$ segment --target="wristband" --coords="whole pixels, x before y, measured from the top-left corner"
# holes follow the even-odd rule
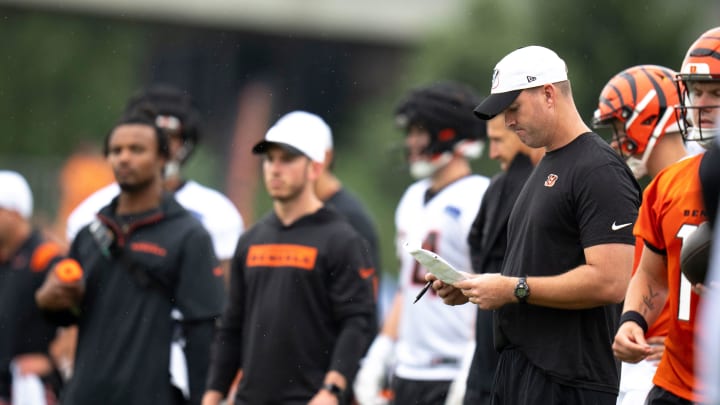
[[[342,397],[344,390],[337,385],[333,383],[324,383],[322,387],[322,389],[326,390],[328,391],[339,399]]]
[[[627,311],[621,315],[619,322],[618,327],[624,323],[630,321],[634,322],[639,325],[642,329],[644,334],[646,334],[648,330],[648,326],[647,322],[643,316],[643,315],[636,311]]]

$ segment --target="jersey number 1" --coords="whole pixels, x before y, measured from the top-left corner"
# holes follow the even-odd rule
[[[690,321],[690,314],[692,290],[692,285],[685,275],[680,270],[679,294],[678,309],[677,316],[679,320],[686,321]],[[699,227],[697,225],[683,224],[675,236],[681,239],[681,247],[685,239],[687,237]]]

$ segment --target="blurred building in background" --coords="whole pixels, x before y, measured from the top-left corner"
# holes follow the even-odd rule
[[[264,193],[256,193],[258,160],[247,151],[281,113],[297,109],[308,109],[326,118],[335,134],[338,176],[366,203],[378,226],[383,256],[383,271],[396,272],[393,232],[394,206],[411,180],[403,166],[402,133],[394,127],[392,109],[406,89],[446,77],[471,84],[482,94],[488,92],[493,65],[510,50],[534,43],[555,49],[568,63],[575,99],[581,113],[589,123],[607,77],[629,66],[648,63],[678,68],[689,43],[720,19],[720,1],[696,0],[690,5],[673,0],[557,0],[550,2],[513,0],[0,0],[0,168],[21,171],[35,190],[37,220],[58,224],[60,170],[79,144],[100,144],[130,95],[145,84],[164,81],[190,91],[204,116],[206,130],[199,149],[185,168],[190,177],[227,193],[238,206],[249,225],[271,206]],[[475,164],[477,172],[491,176],[498,166],[486,157]]]
[[[11,21],[37,20],[38,16],[55,20],[70,19],[78,25],[84,21],[121,35],[123,30],[131,32],[126,41],[116,38],[107,46],[133,49],[137,59],[132,65],[124,88],[109,90],[125,95],[148,83],[165,82],[187,89],[204,114],[205,130],[201,144],[206,152],[206,161],[197,170],[206,182],[228,193],[250,223],[256,215],[253,211],[257,164],[249,155],[250,146],[263,135],[269,123],[288,110],[307,109],[324,117],[334,129],[360,103],[379,94],[400,74],[408,52],[430,32],[453,21],[462,10],[463,0],[372,0],[358,1],[336,0],[175,0],[2,0],[0,4],[0,15]],[[32,172],[54,166],[73,151],[61,149],[76,142],[73,131],[54,128],[51,122],[43,127],[65,141],[45,157],[43,165],[27,164],[35,153],[32,143],[24,148],[1,148],[0,156],[12,156],[17,169],[28,173],[30,180],[39,182],[41,211],[57,213],[56,199],[42,197],[56,192],[53,179]],[[57,95],[41,95],[27,103],[10,105],[10,109],[34,109],[32,103]],[[120,96],[105,116],[113,120],[124,100]],[[80,62],[70,70],[83,71],[102,67]],[[11,136],[25,137],[34,135],[19,122],[19,129]],[[47,113],[39,113],[32,120],[58,120]],[[104,134],[97,132],[83,135],[101,142]],[[94,123],[94,128],[110,128],[112,121]],[[334,137],[340,146],[346,141],[339,131]],[[85,93],[104,92],[105,88],[97,87]],[[64,102],[72,104],[76,99],[68,96]],[[44,61],[53,69],[53,59]],[[84,51],[74,49],[67,52],[80,53]],[[69,35],[83,36],[84,31]]]

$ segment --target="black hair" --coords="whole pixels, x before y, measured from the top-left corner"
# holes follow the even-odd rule
[[[163,129],[159,128],[156,124],[157,111],[153,105],[149,103],[143,103],[128,111],[120,118],[106,136],[103,149],[105,156],[109,155],[109,147],[110,137],[116,128],[123,125],[136,124],[146,125],[153,128],[156,135],[159,155],[165,158],[169,158],[169,144],[167,135]]]

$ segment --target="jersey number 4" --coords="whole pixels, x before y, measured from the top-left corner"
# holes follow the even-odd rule
[[[438,231],[430,231],[427,235],[421,246],[423,249],[438,253],[437,250],[439,235]],[[416,261],[415,262],[412,274],[412,283],[418,285],[422,285],[426,284],[425,276],[428,271],[423,267]]]

